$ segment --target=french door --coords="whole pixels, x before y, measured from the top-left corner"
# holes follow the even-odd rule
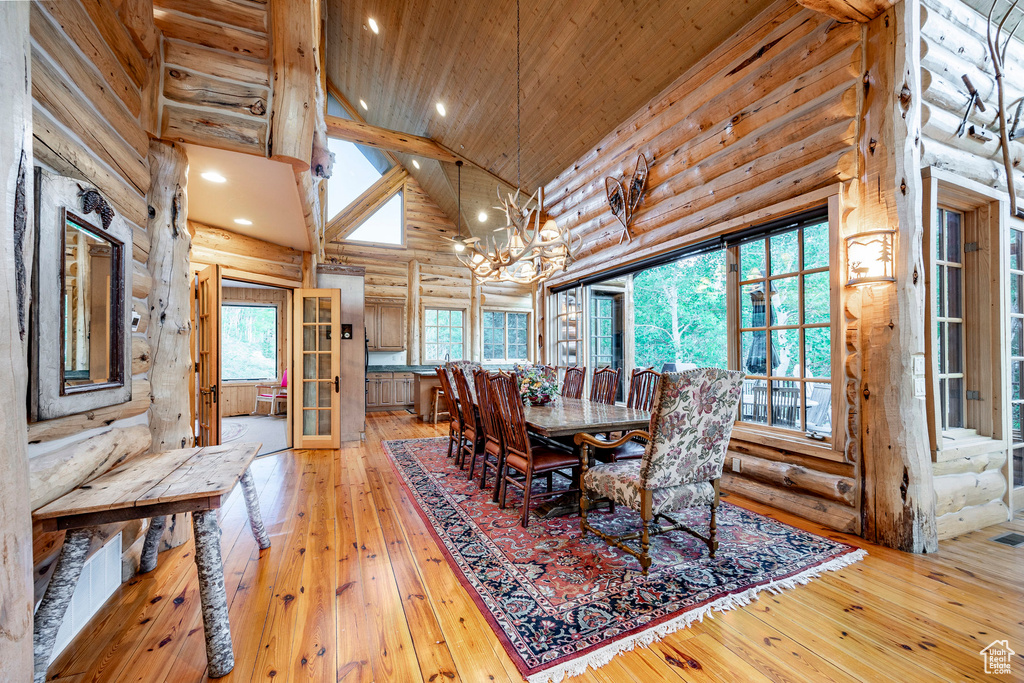
[[[222,294],[221,265],[212,265],[199,272],[197,277],[196,316],[196,368],[198,393],[196,446],[220,445],[220,413],[220,319]]]
[[[308,449],[318,448],[331,449],[340,448],[340,289],[296,289],[294,293],[293,318],[293,339],[295,379],[292,384],[294,393],[292,404],[297,413],[293,422],[293,447]]]

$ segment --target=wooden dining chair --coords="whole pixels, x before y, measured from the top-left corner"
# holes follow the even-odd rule
[[[580,464],[578,457],[573,452],[532,444],[527,431],[521,395],[515,380],[511,375],[501,373],[488,378],[490,393],[500,416],[505,449],[505,462],[499,473],[500,479],[499,507],[504,508],[509,484],[523,491],[523,503],[521,524],[525,529],[528,525],[531,500],[539,498],[547,498],[579,491],[574,474],[568,476],[570,483],[570,489],[556,490],[549,484],[547,492],[532,492],[534,477],[538,475],[546,475],[568,469],[577,469]]]
[[[582,398],[584,383],[586,375],[586,368],[575,366],[567,369],[563,378],[563,383],[561,391],[562,397],[569,398],[578,399]]]
[[[590,401],[610,405],[614,405],[617,392],[619,379],[621,370],[608,367],[594,371],[590,395]]]
[[[456,464],[462,469],[468,461],[470,465],[469,479],[473,479],[473,471],[478,453],[483,449],[483,433],[478,422],[477,411],[473,397],[475,393],[470,387],[465,373],[458,368],[454,375],[457,391],[460,398],[458,407],[460,416],[462,438],[459,453],[456,459]]]
[[[632,374],[629,391],[627,398],[627,407],[632,409],[651,412],[661,376],[662,375],[651,368],[643,370],[635,369]],[[595,448],[594,457],[603,462],[616,462],[620,460],[638,459],[642,457],[646,446],[641,440],[631,439],[614,448]],[[612,441],[610,435],[605,437],[605,441]],[[610,509],[614,513],[614,501]],[[622,435],[618,433],[617,438]]]
[[[649,549],[652,535],[678,530],[687,532],[706,543],[713,558],[718,548],[716,518],[719,501],[719,484],[741,394],[743,373],[713,368],[704,368],[681,373],[666,373],[661,378],[648,431],[628,432],[620,441],[640,438],[648,443],[642,459],[587,466],[587,450],[606,444],[589,434],[577,434],[574,440],[582,446],[581,532],[585,535],[589,531],[638,559],[645,576],[651,564]],[[592,500],[609,499],[640,513],[642,532],[612,536],[592,527],[586,518]],[[706,536],[672,519],[668,513],[696,507],[710,507],[709,532]],[[625,543],[640,539],[640,551]]]
[[[555,367],[548,365],[538,364],[533,367],[540,371],[545,377],[547,379],[553,382],[557,382],[557,371]]]
[[[477,369],[474,373],[474,377],[479,413],[479,421],[484,437],[482,453],[480,484],[481,489],[486,488],[489,468],[493,468],[495,473],[492,501],[497,503],[505,452],[500,418],[489,387],[489,373],[482,369]],[[473,467],[471,462],[471,473]]]
[[[435,367],[449,415],[449,441],[447,457],[452,457],[453,449],[456,456],[461,451],[462,429],[457,397],[450,381],[449,374],[444,367]]]

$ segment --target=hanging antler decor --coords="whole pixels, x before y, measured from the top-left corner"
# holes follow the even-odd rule
[[[485,242],[476,237],[461,238],[461,162],[456,162],[459,169],[459,236],[453,240],[457,257],[481,282],[512,282],[520,284],[531,284],[545,280],[560,269],[565,270],[574,260],[582,244],[582,238],[577,237],[575,241],[568,228],[560,228],[553,219],[548,219],[541,227],[541,215],[543,211],[543,189],[539,188],[524,204],[519,205],[520,189],[502,199],[500,186],[498,190],[499,209],[506,215],[506,226],[493,232],[504,233],[505,241],[501,245],[493,237]],[[520,2],[516,1],[516,186],[521,189],[521,183],[520,28]]]
[[[1024,212],[1018,212],[1017,199],[1014,186],[1013,167],[1009,145],[1011,131],[1007,123],[1003,77],[1005,68],[1005,58],[1008,47],[1021,21],[1020,19],[1002,42],[1003,30],[1004,26],[1020,0],[1014,0],[997,26],[993,36],[993,15],[999,0],[993,0],[987,19],[987,44],[992,61],[997,89],[998,104],[997,104],[1003,161],[1009,195],[1011,215],[1024,217]]]
[[[648,165],[645,155],[641,153],[638,157],[634,172],[628,186],[624,190],[621,181],[612,177],[606,177],[605,181],[607,197],[612,214],[619,220],[623,227],[623,235],[631,242],[632,237],[630,229],[634,212],[646,187],[648,175]],[[619,243],[623,240],[621,235]]]
[[[519,204],[520,190],[503,198],[498,190],[498,199],[506,218],[506,227],[494,231],[505,235],[504,243],[500,244],[492,238],[485,243],[477,238],[464,239],[465,250],[456,252],[457,258],[472,271],[477,278],[484,282],[511,282],[527,284],[543,281],[560,269],[564,270],[573,262],[582,242],[581,238],[574,239],[569,229],[560,228],[551,218],[542,226],[540,222],[543,202],[542,189],[538,189],[523,205]]]

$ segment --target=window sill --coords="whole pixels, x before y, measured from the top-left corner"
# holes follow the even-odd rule
[[[809,438],[798,432],[785,433],[780,430],[767,427],[756,427],[736,421],[731,437],[733,441],[746,442],[777,449],[784,452],[793,453],[838,462],[846,462],[845,453],[834,449],[834,445],[830,442],[820,442]]]
[[[943,462],[1000,451],[1004,451],[1009,447],[1005,440],[994,439],[987,436],[979,435],[973,430],[958,430],[953,432],[946,432],[940,435],[941,448],[933,451],[933,462]]]

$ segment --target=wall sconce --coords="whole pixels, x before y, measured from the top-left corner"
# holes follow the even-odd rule
[[[847,253],[847,286],[853,286],[878,283],[895,282],[893,252],[895,231],[891,229],[881,229],[854,234],[846,237]]]

